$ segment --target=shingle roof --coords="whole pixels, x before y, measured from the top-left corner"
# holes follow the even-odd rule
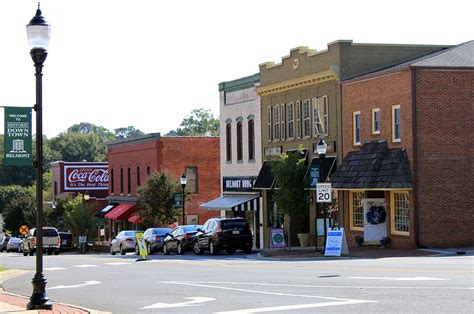
[[[386,141],[372,141],[364,144],[359,151],[355,151],[349,152],[334,174],[331,178],[332,187],[336,189],[409,189],[413,188],[413,183],[409,171],[407,155],[405,149],[389,149]]]

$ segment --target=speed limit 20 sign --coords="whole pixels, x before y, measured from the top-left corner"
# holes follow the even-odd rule
[[[316,192],[316,199],[317,203],[330,203],[332,202],[331,183],[317,183]]]

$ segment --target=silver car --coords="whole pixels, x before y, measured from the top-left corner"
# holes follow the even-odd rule
[[[115,255],[119,251],[121,255],[125,255],[127,251],[128,252],[135,252],[136,238],[136,233],[138,232],[142,232],[144,231],[129,230],[125,230],[123,231],[122,231],[111,241],[110,250],[111,255]]]
[[[21,239],[16,237],[11,237],[8,242],[6,246],[6,252],[19,252],[19,248],[21,243]]]

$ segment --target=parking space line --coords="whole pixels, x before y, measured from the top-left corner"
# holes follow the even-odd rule
[[[49,271],[64,270],[68,268],[58,267],[51,267],[47,268],[44,268],[45,271]]]
[[[87,264],[84,264],[80,265],[75,265],[72,267],[82,268],[86,268],[97,267],[98,265]]]

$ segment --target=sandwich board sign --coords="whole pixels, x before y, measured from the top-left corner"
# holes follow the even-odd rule
[[[345,237],[344,228],[339,228],[337,229],[328,229],[327,237],[326,241],[326,245],[324,253],[325,256],[341,256],[341,254],[345,254],[345,255],[349,254],[346,238]]]

